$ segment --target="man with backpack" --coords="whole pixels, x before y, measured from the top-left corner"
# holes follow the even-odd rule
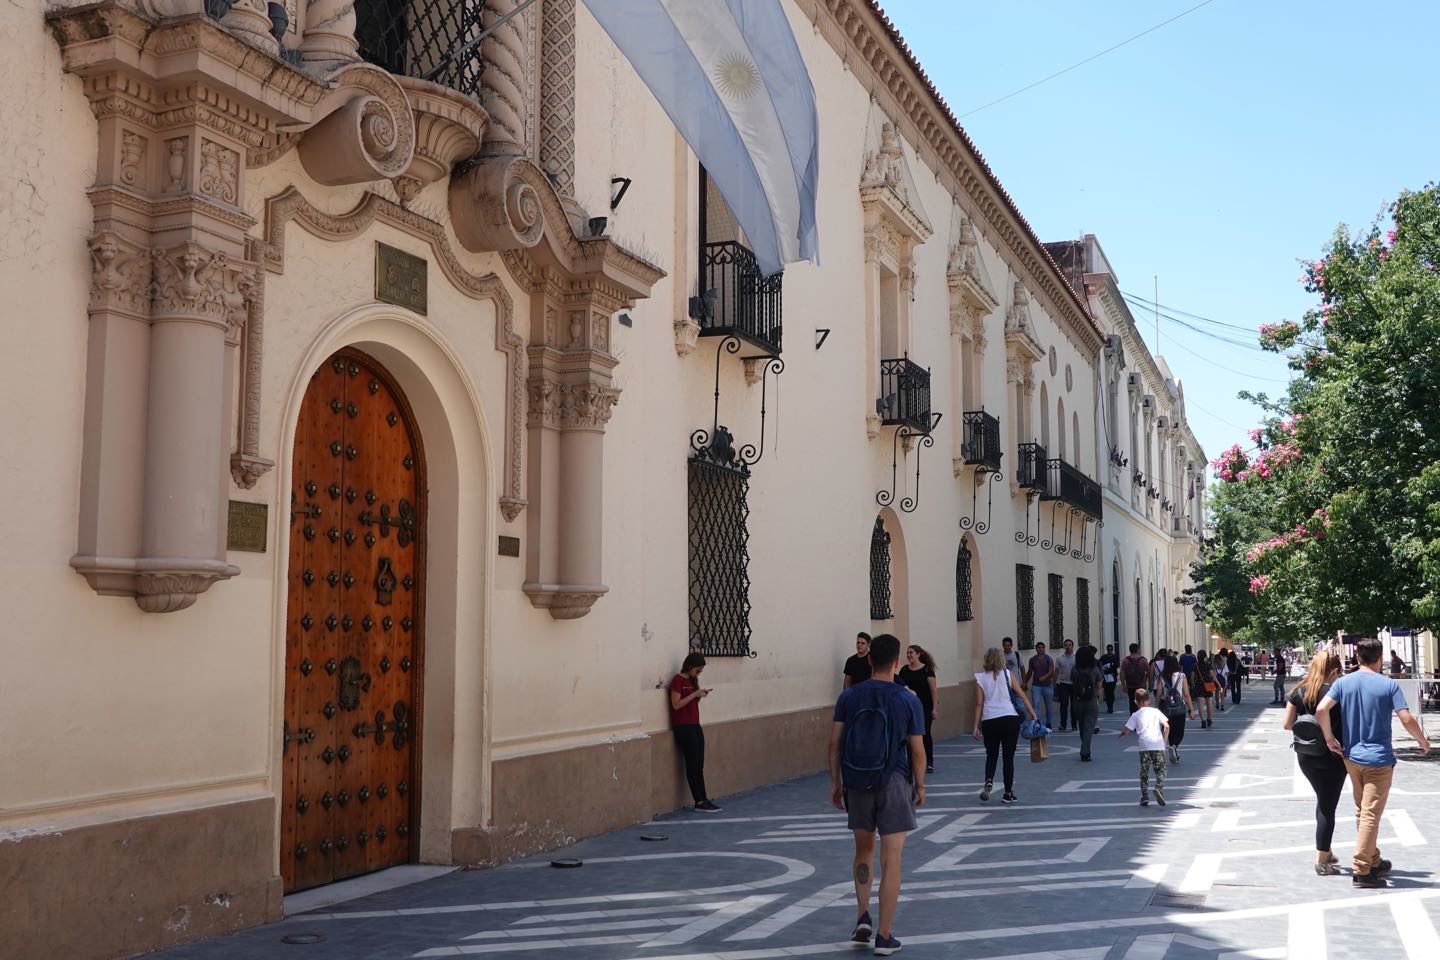
[[[908,832],[916,828],[915,809],[925,802],[924,718],[919,699],[906,687],[893,681],[902,646],[894,635],[880,634],[870,642],[871,678],[844,690],[836,703],[829,746],[832,805],[847,811],[849,828],[854,832],[855,852],[852,871],[858,914],[851,940],[866,944],[874,932],[874,954],[889,957],[902,947],[893,935],[892,924],[900,891],[902,850]],[[877,832],[880,837],[881,869],[878,924],[872,924],[869,908],[872,885],[872,864]]]
[[[1130,643],[1129,654],[1121,663],[1121,676],[1128,694],[1130,710],[1132,714],[1139,709],[1136,696],[1137,691],[1148,689],[1150,677],[1150,664],[1140,653],[1139,643]]]

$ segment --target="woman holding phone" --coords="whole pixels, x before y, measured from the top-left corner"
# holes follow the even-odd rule
[[[671,680],[669,688],[671,721],[675,740],[684,760],[687,780],[694,800],[694,810],[715,814],[721,809],[708,798],[703,775],[704,757],[704,735],[699,719],[699,700],[707,696],[712,690],[700,687],[698,680],[706,665],[705,657],[700,652],[691,652],[683,662],[681,671]]]

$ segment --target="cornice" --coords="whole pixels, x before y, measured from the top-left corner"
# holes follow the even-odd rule
[[[1088,304],[1069,284],[1013,201],[986,163],[895,28],[874,0],[795,0],[800,7],[870,93],[886,101],[920,155],[939,171],[951,193],[964,196],[973,208],[973,217],[988,228],[1033,291],[1045,300],[1048,313],[1057,318],[1091,358],[1103,345],[1104,333],[1089,312]]]

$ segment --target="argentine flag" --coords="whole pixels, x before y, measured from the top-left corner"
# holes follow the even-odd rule
[[[584,0],[588,8],[638,73],[702,163],[752,245],[759,267],[767,275],[777,273],[789,262],[818,259],[815,205],[818,176],[818,125],[814,89],[779,0]]]

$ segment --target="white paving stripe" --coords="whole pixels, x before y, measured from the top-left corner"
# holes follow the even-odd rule
[[[597,910],[551,914],[535,914],[513,921],[516,926],[547,923],[561,923],[573,921],[608,919],[636,916],[654,916],[658,908],[671,913],[700,912],[718,909],[726,905],[730,901],[715,901],[713,902],[676,904],[659,907],[652,905],[641,907],[606,910]]]
[[[704,934],[716,929],[778,899],[780,894],[750,896],[726,906],[710,915],[704,916],[646,942],[645,947],[673,946],[689,942]]]
[[[1039,865],[1058,865],[1087,862],[1108,843],[1110,837],[1079,837],[1029,840],[1005,840],[993,843],[962,843],[915,869],[915,873],[923,873],[956,870],[1001,869]],[[1071,847],[1063,857],[1028,860],[1003,860],[992,858],[977,859],[973,862],[961,862],[982,850],[998,848],[1007,852],[1019,847],[1058,846]]]
[[[536,927],[512,927],[501,930],[482,931],[460,938],[464,940],[515,940],[540,936],[560,938],[579,933],[594,933],[649,929],[659,926],[678,926],[689,922],[689,918],[669,918],[653,917],[644,919],[617,920],[584,924],[557,925]]]
[[[906,946],[957,943],[974,940],[998,940],[1056,933],[1072,933],[1080,936],[1098,934],[1113,937],[1109,930],[1174,926],[1202,934],[1238,921],[1286,917],[1296,908],[1286,905],[1248,908],[1229,911],[1203,912],[1189,911],[1108,919],[1101,923],[1090,920],[1023,927],[1009,926],[978,930],[960,930],[935,934],[900,936]],[[643,955],[646,960],[773,960],[777,958],[833,953],[854,954],[856,945],[848,941],[826,943],[732,951],[716,951],[655,957]],[[1299,909],[1326,912],[1359,908],[1373,910],[1380,904],[1388,904],[1393,908],[1413,904],[1424,911],[1423,902],[1440,897],[1440,889],[1397,893],[1379,893],[1372,897],[1349,897],[1306,904]],[[1411,955],[1418,960],[1433,960],[1433,939],[1423,944],[1431,949],[1431,953]],[[1242,951],[1241,956],[1285,956],[1267,948],[1265,953]],[[1048,957],[1064,956],[1064,952],[1045,951]],[[1310,959],[1300,954],[1289,954],[1303,960]]]
[[[1433,960],[1440,942],[1440,936],[1424,904],[1417,900],[1394,900],[1390,905],[1390,910],[1408,960]]]
[[[1291,956],[1308,960],[1326,960],[1328,953],[1328,946],[1326,936],[1324,911],[1309,905],[1294,908],[1290,913],[1288,921],[1288,951]]]
[[[1219,869],[1222,861],[1235,859],[1260,857],[1278,854],[1314,853],[1313,844],[1283,847],[1269,847],[1253,850],[1242,850],[1220,854],[1197,854],[1180,887],[1180,892],[1192,893],[1209,890],[1219,875]],[[1427,843],[1416,829],[1399,836],[1379,841],[1381,847],[1392,843],[1408,847]],[[1386,814],[1382,823],[1393,823],[1405,811],[1393,811]],[[1355,841],[1334,841],[1331,849],[1355,847]],[[1413,829],[1413,820],[1409,824]]]

